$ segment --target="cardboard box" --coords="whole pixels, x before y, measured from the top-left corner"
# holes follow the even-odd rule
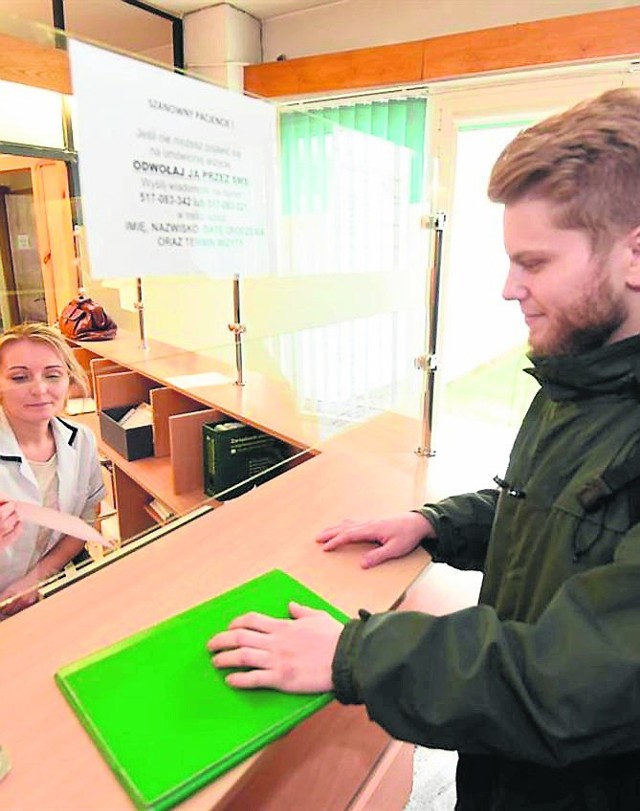
[[[154,455],[153,438],[153,427],[149,425],[128,428],[118,422],[124,415],[138,404],[133,404],[105,409],[99,412],[99,421],[102,440],[126,459],[132,461]]]

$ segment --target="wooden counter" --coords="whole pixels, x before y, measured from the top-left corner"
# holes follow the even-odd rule
[[[283,569],[353,616],[361,606],[376,611],[392,607],[425,565],[424,552],[366,572],[358,566],[363,549],[355,547],[329,554],[313,543],[313,535],[323,527],[348,515],[382,514],[412,506],[412,490],[406,473],[373,458],[337,450],[317,457],[141,549],[54,596],[0,624],[0,647],[3,664],[3,689],[0,693],[0,730],[14,769],[0,785],[0,807],[22,811],[130,810],[132,804],[54,684],[53,674],[59,667],[145,627],[158,622],[274,567]],[[326,783],[319,793],[323,804],[296,807],[336,809],[347,806],[389,744],[385,734],[365,719],[362,708],[343,708],[334,703],[291,734],[219,779],[180,806],[187,810],[222,808],[233,800],[234,793],[251,790],[251,780],[274,776],[287,783],[293,774],[282,762],[292,762],[285,749],[297,734],[312,748],[297,769],[303,772],[312,764],[329,764],[329,773],[316,772],[312,780]],[[259,790],[282,800],[279,784]],[[319,724],[325,727],[325,736],[304,732],[308,722],[312,730]],[[303,779],[305,795],[309,790],[309,776]],[[336,759],[343,763],[336,780]],[[416,457],[413,466],[422,467],[424,462]]]
[[[346,517],[375,517],[415,507],[428,499],[427,464],[431,472],[434,463],[413,453],[420,433],[418,423],[399,415],[385,415],[321,445],[319,454],[263,485],[199,517],[0,624],[3,688],[0,692],[0,740],[14,766],[0,785],[0,808],[19,811],[130,811],[132,803],[55,685],[53,675],[61,666],[172,616],[271,569],[280,567],[353,617],[361,607],[376,612],[396,607],[429,560],[423,551],[365,572],[359,565],[365,548],[357,545],[326,554],[312,539],[321,529]],[[369,721],[363,707],[344,707],[334,702],[289,733],[182,803],[179,811],[281,811],[288,808],[310,811],[400,811],[409,797],[412,773],[412,746],[392,741],[382,729]],[[168,348],[154,345],[139,363],[129,338],[99,346],[100,354],[149,375],[152,364],[164,364],[160,382],[175,378],[176,368]],[[439,594],[437,567],[430,567],[428,577],[434,595],[451,594],[451,580]],[[262,426],[272,425],[263,399],[251,405]],[[187,355],[178,357],[181,374],[198,367],[199,362]],[[293,435],[281,410],[275,414],[287,436]],[[153,759],[153,741],[149,742],[149,757]]]

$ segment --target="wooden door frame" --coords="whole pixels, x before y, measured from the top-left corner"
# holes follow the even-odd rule
[[[73,237],[73,223],[66,162],[57,157],[49,158],[37,156],[14,156],[0,155],[0,168],[6,171],[25,170],[30,171],[33,195],[39,258],[42,273],[47,319],[50,324],[55,323],[62,308],[77,293],[77,278]],[[55,189],[52,194],[49,178],[44,178],[43,172],[50,164],[56,167]]]

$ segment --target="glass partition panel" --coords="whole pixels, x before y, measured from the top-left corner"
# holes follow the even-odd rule
[[[0,218],[2,331],[32,320],[62,328],[73,354],[88,377],[88,392],[75,384],[61,417],[68,429],[96,437],[105,492],[97,525],[111,547],[90,541],[66,561],[53,563],[42,546],[21,575],[0,586],[0,610],[5,616],[125,555],[234,498],[251,498],[251,491],[275,480],[343,442],[359,444],[360,429],[389,415],[406,421],[412,451],[419,446],[422,373],[413,368],[414,358],[424,352],[429,233],[422,229],[425,104],[421,101],[307,113],[262,104],[273,118],[273,154],[247,140],[238,115],[237,139],[200,139],[199,130],[174,123],[191,116],[221,128],[226,120],[218,87],[121,54],[107,94],[98,94],[112,133],[99,156],[98,205],[86,166],[97,159],[88,151],[81,99],[75,95],[68,58],[70,38],[38,28],[33,36],[0,26],[5,45],[37,47],[40,60],[56,67],[46,86],[59,104],[63,140],[58,149],[33,143],[0,144],[10,155],[0,159],[0,185],[7,190],[2,212],[10,212],[19,197],[20,213]],[[150,128],[137,119],[131,76],[149,76],[153,78],[152,109],[163,114],[162,124]],[[178,81],[181,105],[160,93]],[[155,250],[122,250],[132,236]],[[138,153],[131,161],[121,133],[129,133]],[[211,105],[196,107],[188,99],[205,99],[211,89]],[[57,505],[61,512],[82,512],[62,499]],[[131,216],[128,206],[135,199],[143,213]],[[118,325],[116,335],[99,333],[112,322]],[[81,324],[93,326],[95,334],[82,333]],[[153,257],[162,239],[162,260]]]
[[[491,476],[504,473],[512,443],[522,418],[538,386],[534,379],[521,371],[531,364],[527,361],[527,330],[519,308],[501,296],[508,265],[502,238],[502,206],[488,202],[486,192],[491,168],[503,148],[532,120],[513,120],[489,124],[461,126],[457,129],[456,158],[446,289],[441,310],[441,353],[439,369],[440,396],[438,405],[437,446],[448,453],[460,444],[468,449],[466,461],[461,467],[458,487],[461,491],[490,485]]]
[[[109,468],[118,513],[102,522],[103,534],[114,539],[114,549],[105,551],[90,543],[91,560],[76,564],[72,570],[49,579],[40,589],[45,595],[106,564],[127,555],[177,527],[238,497],[251,498],[250,492],[327,452],[385,448],[385,453],[412,455],[420,443],[420,373],[405,362],[406,345],[422,327],[422,311],[396,311],[381,319],[377,316],[322,328],[256,339],[242,337],[242,386],[237,385],[236,347],[232,344],[204,347],[192,352],[169,352],[167,345],[153,341],[135,358],[136,341],[127,348],[127,371],[106,370],[106,378],[134,375],[147,381],[153,410],[153,456],[129,460],[105,419],[117,420],[129,407],[100,408],[98,413],[79,415],[72,419],[93,426]],[[286,497],[286,478],[269,492],[275,501]],[[367,353],[382,358],[381,365],[366,362]],[[109,396],[108,378],[99,386],[103,396]],[[117,356],[118,341],[111,343],[110,357]],[[360,372],[352,371],[355,363],[364,363]],[[116,388],[127,381],[113,380]]]

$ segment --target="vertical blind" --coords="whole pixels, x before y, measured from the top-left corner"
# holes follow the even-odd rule
[[[282,112],[280,120],[282,210],[284,221],[285,273],[357,273],[406,269],[411,205],[419,204],[423,194],[426,106],[426,99],[395,99],[324,108],[311,112]]]
[[[281,176],[283,227],[281,272],[288,275],[315,274],[351,274],[352,278],[341,283],[327,279],[327,285],[339,297],[363,294],[363,285],[356,283],[357,274],[378,272],[392,275],[403,288],[415,290],[415,278],[423,279],[425,266],[424,235],[418,225],[423,212],[426,117],[426,99],[395,99],[329,107],[311,112],[283,111],[280,117]],[[412,358],[421,345],[424,312],[419,298],[407,294],[408,308],[400,310],[385,297],[375,303],[377,314],[332,321],[330,313],[325,324],[294,334],[275,337],[271,349],[300,396],[302,407],[324,418],[323,428],[328,432],[392,406],[399,386],[412,374]]]

